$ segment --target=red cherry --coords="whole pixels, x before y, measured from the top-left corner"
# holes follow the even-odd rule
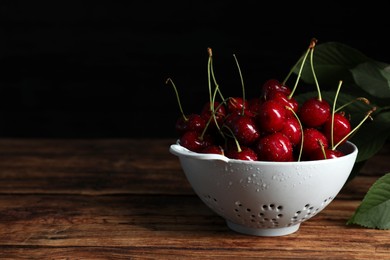
[[[175,124],[175,128],[176,132],[180,135],[186,132],[188,128],[188,123],[187,125],[188,119],[189,118],[183,116],[179,116],[181,117],[178,117]],[[202,120],[204,121],[203,118]]]
[[[241,146],[240,149],[242,150],[238,151],[237,146],[232,145],[226,152],[226,156],[229,158],[234,159],[252,161],[256,161],[257,159],[257,154],[254,150],[249,147],[245,146]]]
[[[298,114],[302,124],[307,127],[319,127],[324,124],[329,117],[330,117],[331,112],[330,106],[328,102],[324,100],[319,100],[319,99],[315,97],[313,98],[307,99],[301,106]]]
[[[261,95],[267,100],[269,95],[274,92],[281,92],[285,94],[286,96],[290,95],[291,91],[291,89],[285,85],[282,84],[279,80],[273,79],[268,79],[263,85],[261,89]]]
[[[292,97],[290,98],[285,94],[282,92],[274,92],[270,93],[268,100],[272,100],[276,101],[285,107],[290,107],[296,114],[298,111],[299,105],[297,100],[296,99]],[[287,110],[287,112],[286,116],[289,117],[295,117],[291,111]]]
[[[351,132],[351,126],[350,122],[343,114],[339,113],[334,113],[333,138],[333,143],[334,145],[338,143],[346,136]],[[331,141],[332,133],[331,131],[332,127],[332,117],[329,117],[327,121],[325,123],[323,127],[323,131],[328,140]],[[345,139],[341,144],[345,143],[348,139]]]
[[[328,148],[328,141],[326,137],[322,132],[317,129],[313,128],[305,128],[303,132],[303,144],[302,151],[304,156],[306,157],[310,157],[310,155],[314,150],[321,149],[322,145],[325,149]]]
[[[278,162],[293,161],[293,149],[292,144],[288,137],[283,134],[278,132],[271,134],[267,135],[259,139],[256,146],[256,150],[258,155],[258,159],[262,161],[276,161]]]
[[[228,112],[236,112],[242,113],[244,108],[244,110],[245,110],[249,108],[248,102],[246,99],[244,103],[244,101],[243,98],[239,97],[231,97],[228,99],[227,106]]]
[[[224,105],[222,104],[221,106],[220,102],[215,101],[213,105],[214,105],[214,116],[215,120],[213,119],[211,119],[210,124],[211,128],[213,126],[215,126],[215,121],[220,125],[222,124],[224,120],[227,113],[226,114],[226,109]],[[206,125],[207,123],[213,115],[210,104],[212,102],[206,102],[203,107],[200,115],[206,121]]]
[[[321,149],[317,149],[311,152],[310,156],[309,157],[310,160],[316,160],[331,159],[338,158],[344,156],[344,155],[345,154],[338,150],[333,150],[328,148],[323,150]]]
[[[298,78],[292,90],[286,84],[287,78],[282,82],[275,79],[269,79],[260,88],[261,95],[251,99],[245,99],[245,89],[242,83],[242,97],[235,96],[225,99],[220,91],[212,93],[209,87],[210,101],[204,104],[199,114],[184,114],[180,102],[177,90],[172,80],[168,78],[166,83],[172,83],[178,102],[181,114],[176,123],[175,127],[179,135],[179,141],[181,145],[194,152],[205,153],[225,154],[231,158],[245,160],[278,161],[300,161],[302,156],[304,160],[319,160],[339,157],[344,155],[336,148],[350,137],[377,108],[372,108],[356,128],[351,130],[350,121],[337,113],[331,117],[334,112],[326,101],[322,99],[320,90],[317,80],[316,85],[318,93],[317,97],[306,99],[300,107],[297,101],[292,97],[298,84]],[[317,40],[312,38],[309,48],[301,62],[301,70],[310,51],[312,55]],[[221,98],[222,102],[217,102],[211,96]],[[311,58],[312,75],[315,76],[313,66]],[[210,58],[212,57],[211,49],[208,48]],[[209,66],[209,72],[213,73],[213,69]],[[336,105],[336,96],[332,105]]]
[[[233,123],[236,119],[237,117],[241,116],[241,113],[240,113],[236,111],[237,112],[230,113],[227,115],[226,116],[224,120],[224,124],[230,128],[232,128],[233,124]]]
[[[224,151],[222,147],[218,145],[213,144],[215,145],[210,145],[204,148],[199,151],[201,153],[206,153],[217,154],[224,155]]]
[[[193,130],[198,132],[202,132],[204,130],[206,123],[204,119],[198,114],[191,114],[185,117],[181,116],[177,119],[175,126],[177,133],[181,135],[182,134],[187,131],[191,131]]]
[[[191,151],[195,152],[199,152],[206,147],[211,145],[213,143],[211,137],[208,135],[204,135],[202,139],[201,134],[196,131],[187,131],[182,135],[180,136],[179,141],[180,145],[186,148]]]
[[[269,133],[278,131],[282,129],[284,125],[286,116],[286,109],[284,106],[277,102],[273,100],[266,100],[261,106],[259,110],[260,110],[257,116],[256,117],[257,122],[260,127],[261,130]]]
[[[291,117],[286,119],[283,129],[280,130],[280,132],[287,136],[290,140],[293,145],[293,146],[300,145],[302,136],[301,128],[298,119],[295,117]]]
[[[229,124],[228,126],[229,126],[232,132],[239,143],[245,145],[250,145],[256,141],[260,136],[260,133],[257,126],[255,121],[252,117],[245,115],[236,115],[233,119]]]

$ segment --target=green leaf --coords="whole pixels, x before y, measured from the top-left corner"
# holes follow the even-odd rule
[[[389,65],[383,63],[377,62],[366,62],[358,65],[351,70],[352,75],[356,84],[368,93],[377,98],[390,98],[390,72],[385,68]]]
[[[385,230],[386,229],[390,229],[390,173],[387,173],[376,181],[370,188],[363,200],[354,213],[351,218],[347,221],[347,225],[356,224],[368,228],[372,228]]]
[[[373,120],[365,123],[360,127],[357,131],[350,139],[359,149],[357,160],[357,162],[367,160],[379,151],[390,137],[390,111],[383,110],[379,111],[373,115]]]
[[[354,81],[350,70],[362,63],[373,61],[358,50],[341,43],[335,42],[327,42],[325,43],[319,44],[314,48],[313,59],[314,69],[317,79],[323,84],[336,87],[339,80],[342,80],[346,83],[350,83]],[[302,80],[310,84],[314,84],[315,83],[310,63],[310,59],[308,58],[305,63],[301,76]],[[298,74],[300,65],[293,71]]]
[[[323,64],[334,66],[342,67],[346,69],[350,69],[363,62],[369,61],[373,59],[368,57],[361,52],[356,49],[349,46],[345,44],[337,42],[327,42],[325,43],[319,44],[315,47],[314,52],[315,61],[314,62],[315,66]]]
[[[358,50],[341,43],[335,42],[327,42],[319,44],[315,47],[313,55],[313,64],[315,73],[321,89],[328,90],[336,90],[339,80],[343,80],[343,89],[357,96],[364,96],[374,103],[385,105],[390,103],[390,65],[382,62],[376,61],[368,57]],[[302,81],[308,84],[315,84],[310,62],[310,58],[307,58],[301,76]],[[301,64],[297,64],[299,65],[294,69],[294,73],[298,74]]]

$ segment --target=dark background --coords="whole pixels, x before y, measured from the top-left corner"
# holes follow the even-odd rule
[[[318,43],[332,41],[343,42],[377,60],[390,63],[388,31],[390,23],[384,7],[364,2],[362,6],[355,4],[343,6],[329,2],[311,2],[307,5],[287,4],[277,1],[219,1],[75,1],[50,1],[46,2],[26,1],[0,1],[0,137],[94,138],[113,137],[175,137],[174,124],[180,113],[172,86],[164,83],[169,76],[176,82],[185,113],[197,112],[208,99],[207,74],[207,46],[213,49],[216,75],[224,95],[241,95],[241,85],[233,55],[237,56],[244,78],[247,96],[256,95],[261,84],[269,78],[283,79],[301,54],[305,51],[311,38],[318,38]]]

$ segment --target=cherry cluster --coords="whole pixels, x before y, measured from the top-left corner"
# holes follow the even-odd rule
[[[260,88],[258,97],[246,99],[244,89],[242,96],[224,98],[217,83],[214,92],[210,93],[210,100],[205,103],[199,113],[184,114],[178,97],[179,105],[182,113],[176,121],[175,128],[179,136],[179,144],[196,153],[211,153],[222,154],[229,158],[242,160],[288,162],[306,160],[318,160],[336,158],[344,155],[338,147],[347,141],[350,136],[357,128],[352,129],[350,120],[342,110],[335,110],[335,99],[332,108],[330,103],[323,99],[318,87],[318,95],[308,99],[300,104],[293,96],[298,80],[292,89],[285,84],[288,77],[282,82],[276,79],[269,79]],[[312,53],[315,46],[312,42],[306,54]],[[177,97],[177,90],[172,80],[166,80],[173,84]],[[219,101],[214,97],[218,94],[221,98]],[[212,56],[209,48],[210,60]],[[369,113],[365,118],[369,117]]]

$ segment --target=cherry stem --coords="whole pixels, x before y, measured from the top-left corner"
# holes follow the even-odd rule
[[[240,145],[232,130],[228,126],[224,125],[224,127],[228,129],[228,130],[231,134],[235,142],[237,149],[238,152],[240,153],[242,150]]]
[[[301,76],[302,72],[304,66],[308,55],[311,50],[314,46],[313,41],[316,39],[312,39],[310,43],[309,47],[305,53],[304,56],[300,58],[289,73],[287,77],[288,77],[289,77],[295,68],[299,63],[301,61],[302,61],[301,64],[296,80],[296,81],[292,90],[288,97],[288,99],[291,99],[296,89]],[[287,80],[287,78],[283,81],[285,83]]]
[[[210,48],[208,48],[208,51],[210,59],[210,65],[211,75],[214,83],[217,88],[219,85],[216,80],[215,74],[214,73],[213,64],[212,53],[212,49]],[[220,96],[222,99],[223,101],[224,99],[224,98],[219,88],[218,91],[218,92]]]
[[[331,126],[331,147],[335,146],[334,145],[334,117],[336,104],[339,93],[340,92],[341,86],[343,82],[344,81],[340,80],[336,91],[335,96],[333,103],[332,111]]]
[[[213,110],[211,110],[212,113],[206,124],[206,125],[202,132],[200,136],[200,139],[203,140],[203,138],[211,122],[211,120],[214,120],[215,124],[218,129],[219,132],[225,139],[224,135],[221,130],[216,119],[215,114],[216,112],[214,111],[218,111],[218,109],[228,101],[225,100],[219,104],[215,110],[214,107],[214,102],[212,104]],[[217,85],[213,95],[212,100],[214,101],[215,99],[216,94],[218,90],[218,86]]]
[[[298,116],[292,108],[288,106],[285,106],[285,108],[291,111],[298,121],[299,125],[300,125],[301,135],[301,141],[299,154],[297,159],[298,163],[301,159],[303,148],[304,135],[303,134],[303,127]]]
[[[323,142],[320,140],[318,140],[318,142],[320,145],[322,153],[323,153],[324,159],[327,159],[325,148]]]
[[[288,81],[292,74],[295,70],[296,68],[302,60],[303,58],[303,57],[302,55],[299,59],[290,70],[286,77],[285,78],[282,82],[283,85],[286,85],[287,81]]]
[[[211,87],[211,76],[212,68],[211,70],[212,62],[212,49],[210,48],[206,49],[208,50],[209,57],[208,62],[207,73],[208,71],[208,83],[210,99],[210,110],[212,114],[212,115],[208,121],[207,125],[207,127],[213,118],[216,123],[215,114],[215,110],[214,105],[215,99],[215,95],[218,88],[218,84],[215,89],[214,94],[212,94]],[[200,137],[201,141],[202,140],[207,128],[206,126]],[[219,128],[217,123],[216,124],[218,128]]]
[[[182,108],[179,96],[177,89],[172,79],[170,78],[169,77],[166,81],[166,84],[171,83],[175,92],[179,107],[180,110],[184,120],[187,121],[188,121],[188,118],[186,117]]]
[[[367,98],[363,97],[359,97],[343,105],[335,110],[335,112],[337,112],[341,110],[349,105],[350,105],[358,101],[360,101],[368,105],[370,104],[370,102]]]
[[[316,86],[318,94],[318,100],[321,101],[322,101],[322,98],[320,89],[319,85],[315,72],[314,68],[314,64],[313,60],[314,52],[315,45],[317,41],[316,39],[312,39],[312,41],[310,47],[310,62],[312,73]]]
[[[242,115],[244,115],[245,109],[245,90],[243,78],[239,64],[235,54],[233,54],[233,56],[235,60],[238,70],[240,77],[242,89],[243,106],[242,107]]]
[[[210,110],[213,111],[214,107],[213,99],[212,99],[211,82],[211,60],[212,62],[211,48],[208,48],[209,57],[208,62],[207,70],[208,78],[209,97],[210,103]]]
[[[336,148],[348,138],[354,133],[355,133],[362,124],[369,118],[371,118],[372,120],[371,114],[376,111],[376,107],[373,107],[366,115],[360,123],[352,130],[337,143],[332,149],[332,150],[336,150]]]

